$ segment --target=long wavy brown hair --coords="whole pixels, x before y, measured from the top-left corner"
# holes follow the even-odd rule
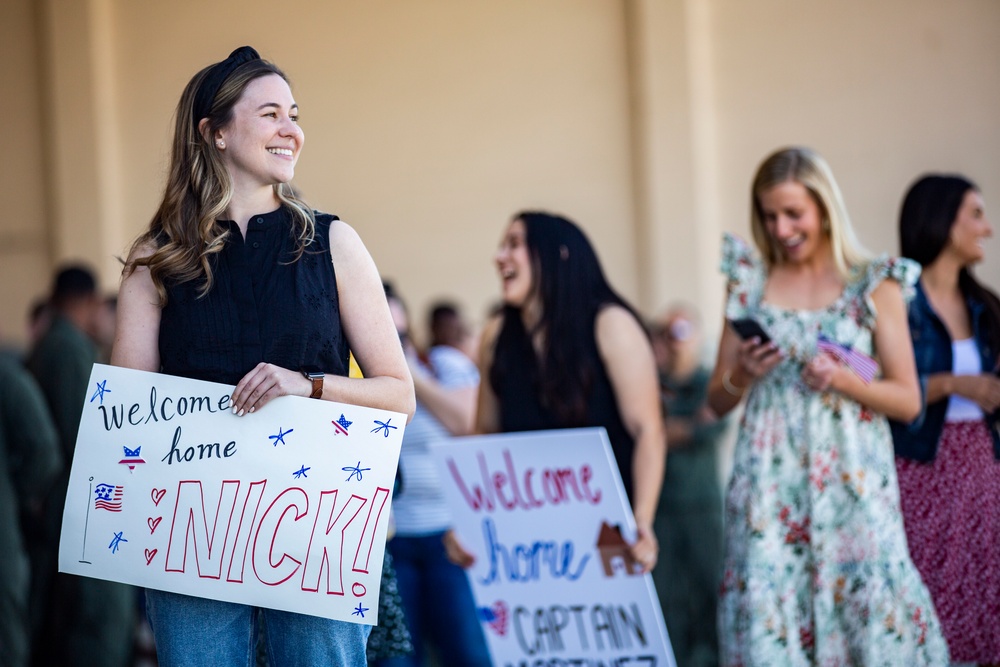
[[[265,60],[255,59],[240,65],[224,82],[213,101],[206,125],[200,132],[193,110],[196,93],[211,66],[199,71],[185,87],[177,107],[169,175],[162,200],[146,231],[133,244],[125,271],[126,275],[136,267],[147,266],[163,306],[168,298],[164,282],[203,281],[198,294],[203,297],[213,286],[211,257],[222,250],[229,233],[228,226],[219,223],[219,219],[227,209],[233,196],[232,179],[212,138],[216,131],[226,127],[232,120],[234,107],[251,81],[274,73],[288,82],[287,76],[273,64]],[[273,185],[278,200],[291,212],[297,240],[297,260],[315,236],[315,213],[294,192],[288,183]],[[152,246],[155,250],[146,257],[136,257],[139,251]]]

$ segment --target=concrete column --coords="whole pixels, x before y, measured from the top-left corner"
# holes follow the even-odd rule
[[[114,20],[112,0],[44,0],[41,11],[41,38],[44,55],[44,96],[46,109],[47,180],[50,198],[52,256],[56,262],[78,259],[91,263],[98,272],[104,289],[114,290],[120,270],[114,257],[122,252],[122,233],[117,103],[114,88]]]
[[[640,306],[648,312],[655,312],[671,300],[682,299],[695,303],[705,316],[710,332],[721,302],[721,282],[713,277],[717,274],[720,229],[715,192],[716,155],[709,0],[626,0],[631,100],[635,208],[637,212],[637,253],[642,291]]]
[[[0,308],[5,316],[0,323],[0,345],[23,345],[26,337],[25,316],[30,303],[47,292],[50,263],[50,250],[44,156],[45,107],[41,97],[38,32],[38,12],[33,0],[5,0],[0,6],[0,76],[9,104],[4,158],[0,163],[0,200],[3,204],[3,212],[0,216]]]

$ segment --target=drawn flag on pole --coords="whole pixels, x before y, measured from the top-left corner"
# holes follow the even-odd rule
[[[818,341],[818,351],[830,354],[853,370],[866,384],[870,384],[874,378],[878,368],[877,362],[871,357],[854,349],[835,342],[820,334]]]
[[[102,483],[96,485],[95,492],[95,510],[101,509],[113,512],[121,512],[122,508],[123,486],[119,485],[115,486]]]

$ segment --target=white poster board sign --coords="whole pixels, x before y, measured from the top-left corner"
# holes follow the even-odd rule
[[[675,662],[650,574],[639,574],[625,543],[635,536],[634,522],[604,428],[549,431],[463,438],[443,442],[433,448],[460,541],[477,559],[467,571],[494,666],[525,667],[540,665],[597,665],[674,667]]]
[[[59,571],[202,597],[284,610],[365,624],[375,624],[390,500],[406,417],[394,412],[291,396],[276,398],[258,412],[237,418],[229,405],[231,386],[96,364],[92,372],[73,461],[60,540]]]

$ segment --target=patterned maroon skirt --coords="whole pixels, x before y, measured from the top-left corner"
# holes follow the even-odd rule
[[[994,458],[992,438],[985,422],[945,423],[935,460],[930,464],[896,458],[905,530],[911,556],[931,594],[953,661],[988,663],[1000,661],[1000,630],[996,627],[1000,614],[1000,463]]]

